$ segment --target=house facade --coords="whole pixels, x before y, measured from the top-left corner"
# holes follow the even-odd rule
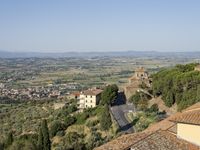
[[[198,65],[193,69],[196,71],[200,71],[200,65]]]
[[[97,106],[99,104],[101,97],[102,90],[100,89],[91,89],[83,91],[80,93],[80,95],[79,107],[80,109],[89,108],[93,108]]]
[[[194,144],[200,146],[200,134],[197,133],[200,133],[200,107],[199,109],[191,110],[182,113],[182,114],[178,116],[171,120],[174,121],[177,125],[177,137],[181,139],[185,140]]]

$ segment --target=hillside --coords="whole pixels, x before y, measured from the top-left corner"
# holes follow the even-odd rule
[[[199,101],[200,101],[200,72],[195,70],[196,65],[198,64],[187,64],[185,65],[177,65],[173,68],[167,69],[162,70],[151,76],[153,77],[153,81],[152,88],[154,96],[161,96],[164,101],[166,106],[170,107],[174,104],[176,103],[179,111],[180,111],[189,106]]]

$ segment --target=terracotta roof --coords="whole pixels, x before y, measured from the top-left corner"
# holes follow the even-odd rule
[[[175,135],[171,134],[167,131],[160,131],[162,130],[155,132],[151,134],[145,138],[137,142],[130,147],[134,150],[197,150],[199,149],[198,146],[196,146],[183,140],[177,138]]]
[[[124,150],[130,148],[131,146],[132,145],[137,142],[143,139],[152,133],[148,132],[150,133],[146,132],[139,132],[141,133],[136,133],[124,135],[121,136],[103,145],[94,149],[95,150]]]
[[[189,107],[182,111],[184,112],[189,111],[200,110],[200,102],[197,103]]]
[[[177,134],[177,124],[174,125],[168,129],[168,131],[174,134]]]
[[[169,131],[158,130],[160,131],[150,132],[143,132],[125,135],[122,136],[103,145],[94,149],[95,150],[127,150],[131,148],[134,150],[199,150],[199,147],[188,142],[177,138],[177,136],[168,132]]]
[[[184,112],[181,114],[171,119],[171,121],[183,123],[192,124],[200,125],[200,110],[195,110],[191,111],[188,111]]]
[[[72,95],[76,96],[80,96],[80,92],[73,92]]]
[[[84,95],[96,95],[100,94],[103,90],[99,89],[88,89],[90,90],[86,90],[82,92]]]

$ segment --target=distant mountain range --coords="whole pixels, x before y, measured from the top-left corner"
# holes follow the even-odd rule
[[[61,52],[55,53],[49,53],[31,52],[16,52],[0,51],[0,58],[28,58],[33,57],[46,58],[44,57],[52,58],[71,57],[107,57],[130,57],[176,57],[195,58],[200,58],[200,52],[166,52],[148,51],[125,51],[107,52],[69,52],[59,53]]]

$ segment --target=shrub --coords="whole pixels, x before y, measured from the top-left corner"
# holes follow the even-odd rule
[[[99,122],[99,120],[91,120],[86,123],[86,124],[88,127],[92,127],[96,126]]]
[[[76,105],[74,104],[70,104],[72,105],[68,106],[67,110],[68,114],[69,114],[76,111],[77,109]]]
[[[65,135],[65,133],[62,129],[60,132],[59,130],[56,134],[56,136],[60,136],[61,137]]]
[[[55,136],[57,132],[63,130],[63,125],[60,121],[56,120],[55,122],[54,120],[50,126],[50,136],[53,137]]]
[[[83,134],[79,134],[76,132],[70,132],[66,135],[65,140],[65,149],[68,150],[73,150],[71,149],[76,150],[80,150],[85,149],[85,145],[83,139],[84,139],[84,135]]]
[[[75,123],[76,122],[76,118],[72,116],[69,116],[65,118],[64,121],[65,128],[66,128]]]
[[[149,111],[152,112],[158,112],[159,110],[158,105],[156,104],[154,104],[150,107]]]
[[[89,113],[87,112],[82,112],[84,113],[80,113],[76,115],[76,123],[79,124],[84,124],[87,118],[89,118]]]

